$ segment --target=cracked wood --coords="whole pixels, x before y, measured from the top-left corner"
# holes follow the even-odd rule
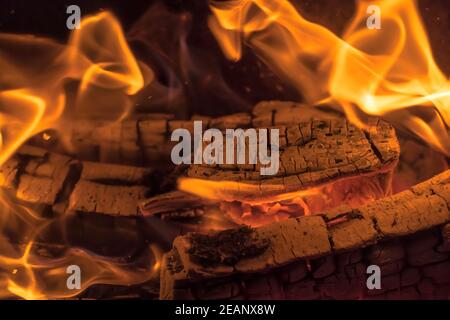
[[[181,236],[175,239],[172,250],[165,256],[161,276],[161,287],[160,298],[165,299],[177,297],[192,298],[193,288],[199,285],[205,287],[208,283],[224,285],[234,285],[232,278],[241,275],[246,279],[262,273],[275,272],[280,269],[304,264],[308,261],[317,261],[318,265],[322,265],[328,261],[325,257],[335,256],[367,247],[376,248],[393,240],[392,251],[384,257],[374,251],[369,257],[373,262],[385,265],[403,258],[403,251],[394,243],[407,236],[420,237],[421,232],[441,228],[441,245],[437,247],[439,234],[433,236],[435,240],[430,245],[439,251],[423,254],[429,245],[421,239],[409,250],[409,263],[414,266],[443,261],[448,258],[447,235],[447,225],[450,221],[450,170],[445,172],[406,191],[371,203],[356,209],[337,209],[332,212],[296,218],[254,229],[257,237],[271,239],[270,244],[266,251],[257,256],[241,260],[233,265],[204,266],[193,262],[189,252],[191,235]],[[292,289],[292,295],[302,296],[302,292],[310,291],[311,296],[305,293],[304,298],[317,298],[312,289],[308,289],[308,282],[303,282]],[[442,273],[444,278],[450,280],[450,274],[443,271],[448,261],[442,266],[430,266],[425,268],[430,277],[436,277],[432,272]],[[334,267],[325,264],[323,268],[315,273],[318,278],[328,276],[334,272]],[[289,288],[285,288],[284,295],[289,294]],[[310,280],[314,287],[316,281]],[[311,267],[317,269],[317,264]]]
[[[26,203],[52,207],[57,212],[69,210],[90,213],[96,213],[121,216],[138,216],[138,203],[151,192],[152,169],[112,164],[97,163],[86,161],[79,161],[69,157],[52,153],[40,148],[24,146],[0,168],[0,186],[13,192],[17,199]]]

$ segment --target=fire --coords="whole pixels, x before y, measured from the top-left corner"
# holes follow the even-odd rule
[[[59,253],[51,257],[45,250],[39,249],[39,245],[36,241],[38,235],[45,232],[50,226],[50,219],[41,217],[33,211],[24,206],[17,205],[8,195],[2,193],[0,199],[1,214],[0,219],[0,230],[2,234],[0,238],[0,299],[10,298],[17,296],[26,299],[45,299],[66,298],[76,296],[94,284],[133,285],[149,281],[159,274],[160,263],[163,253],[153,244],[138,262],[129,263],[116,259],[104,257],[79,248],[48,244],[49,249]],[[80,267],[82,279],[80,289],[70,290],[67,286],[67,266],[75,265]],[[23,239],[30,239],[25,243],[15,243],[8,238],[4,238],[3,234],[13,233],[23,224],[27,226],[19,236]],[[60,217],[60,223],[70,225],[66,217]]]
[[[319,193],[319,191],[314,189],[303,190],[292,192],[286,192],[280,193],[278,188],[274,187],[274,192],[278,194],[268,197],[258,196],[261,193],[260,186],[256,184],[240,183],[232,181],[214,181],[191,178],[180,178],[178,181],[178,190],[185,191],[197,195],[205,199],[216,201],[232,201],[236,200],[236,191],[242,194],[253,195],[253,198],[247,197],[246,202],[253,204],[264,204],[268,202],[274,202],[292,199],[297,197],[301,197],[313,195]]]
[[[83,19],[80,28],[72,33],[66,46],[49,39],[25,35],[0,34],[0,131],[0,166],[27,140],[35,134],[51,129],[58,130],[62,135],[66,133],[64,129],[74,117],[100,117],[112,121],[120,120],[131,111],[132,103],[131,96],[135,94],[148,82],[152,80],[153,74],[148,68],[141,68],[129,48],[120,25],[114,16],[105,12]],[[129,285],[145,282],[158,274],[161,253],[156,247],[150,246],[143,267],[108,258],[77,248],[66,248],[56,257],[47,257],[40,254],[35,240],[46,228],[53,219],[41,217],[38,212],[19,205],[6,194],[0,193],[0,229],[2,237],[0,243],[0,299],[16,296],[27,299],[48,299],[75,296],[95,283]],[[82,287],[78,290],[69,290],[66,284],[67,275],[66,268],[71,265],[78,265],[83,273]],[[9,238],[11,232],[19,237],[17,242]],[[66,217],[59,217],[62,225],[67,224]],[[44,139],[50,139],[51,135],[44,133]]]
[[[320,213],[340,207],[343,203],[348,207],[357,208],[365,204],[385,196],[391,192],[390,190],[385,191],[375,182],[373,175],[369,175],[347,178],[288,193],[283,186],[267,184],[263,187],[267,190],[265,196],[261,192],[261,185],[234,181],[215,181],[192,178],[178,178],[178,189],[198,196],[217,204],[234,224],[243,224],[258,227],[289,218]]]
[[[79,29],[73,32],[66,46],[52,40],[25,35],[0,34],[0,67],[2,71],[0,78],[0,88],[7,88],[0,91],[0,165],[14,153],[20,145],[32,136],[48,129],[61,129],[71,120],[63,115],[70,114],[78,116],[101,117],[116,120],[120,119],[130,111],[132,104],[129,96],[137,93],[144,85],[144,81],[151,81],[153,74],[147,69],[144,75],[127,44],[119,23],[110,13],[106,12],[84,19]],[[79,83],[75,93],[75,103],[68,108],[68,90],[66,85],[71,82]]]
[[[360,126],[364,126],[364,114],[384,116],[397,127],[406,129],[446,155],[450,156],[450,138],[448,130],[450,123],[450,82],[435,63],[428,38],[415,1],[401,0],[358,1],[355,15],[341,38],[321,25],[308,21],[287,1],[253,0],[233,1],[211,1],[212,15],[209,20],[210,29],[217,39],[226,57],[232,60],[239,60],[243,53],[243,44],[249,46],[274,72],[297,88],[309,103],[316,104],[326,102],[344,111],[348,118]],[[377,5],[380,9],[383,28],[372,30],[366,27],[368,5]]]
[[[258,0],[230,0],[226,1],[211,1],[209,26],[227,58],[236,61],[242,57],[244,44],[250,47],[278,76],[294,86],[309,104],[326,103],[343,111],[350,120],[364,128],[365,115],[382,115],[399,128],[404,128],[450,157],[449,131],[450,119],[450,81],[435,63],[426,32],[414,1],[400,0],[358,1],[355,16],[340,37],[323,26],[306,20],[288,1]],[[84,18],[79,29],[72,33],[66,45],[49,39],[25,35],[0,34],[0,166],[6,162],[23,143],[39,132],[45,141],[53,138],[46,130],[56,130],[64,137],[72,120],[77,117],[99,118],[113,122],[122,120],[133,110],[133,97],[154,79],[153,71],[136,60],[128,45],[120,25],[112,14],[104,12]],[[19,297],[27,299],[72,298],[93,284],[131,285],[148,281],[158,274],[162,254],[154,245],[149,248],[144,262],[133,264],[105,257],[77,248],[58,248],[59,256],[40,255],[38,237],[48,226],[51,219],[16,203],[6,194],[0,193],[0,298]],[[247,223],[256,212],[262,220],[253,220],[253,225],[262,225],[271,219],[283,219],[300,212],[311,214],[344,202],[357,207],[362,200],[353,184],[339,185],[357,195],[353,198],[342,199],[325,188],[277,194],[272,197],[242,201],[235,206],[235,190],[256,195],[260,190],[252,184],[236,186],[236,182],[184,179],[179,181],[179,188],[211,200],[223,201],[236,221]],[[208,84],[213,76],[203,77],[201,59],[192,59],[187,48],[186,34],[182,33],[180,49],[187,66],[181,71]],[[82,289],[70,291],[66,285],[68,265],[78,265],[83,271]],[[380,6],[382,16],[382,30],[369,30],[366,26],[368,5]],[[19,234],[22,242],[15,242],[8,238],[10,229]],[[217,91],[232,95],[232,90],[221,85]],[[58,218],[63,226],[68,221],[65,216]],[[379,189],[368,193],[379,197]],[[216,220],[218,227],[222,227],[222,221]]]

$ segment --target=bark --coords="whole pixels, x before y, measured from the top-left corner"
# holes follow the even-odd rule
[[[249,201],[262,199],[283,193],[295,192],[301,189],[313,188],[324,183],[328,183],[343,177],[391,172],[397,161],[400,152],[394,129],[388,123],[374,118],[367,132],[357,128],[342,118],[334,120],[318,120],[300,123],[294,126],[279,126],[281,134],[280,157],[280,169],[275,176],[265,176],[260,174],[259,165],[234,165],[224,164],[217,167],[209,165],[193,165],[188,169],[188,178],[207,179],[211,181],[236,181],[237,183],[221,188],[219,198],[242,201]],[[260,192],[255,194],[254,188],[246,188],[245,183],[259,186]]]
[[[148,114],[144,116],[136,116],[132,119],[126,119],[120,122],[111,123],[100,121],[78,119],[67,125],[64,133],[70,137],[70,143],[72,147],[70,152],[62,145],[57,145],[58,152],[70,154],[82,160],[133,165],[167,166],[171,164],[170,159],[170,152],[174,144],[170,140],[171,133],[178,128],[184,128],[193,131],[193,120],[202,120],[205,128],[231,129],[236,128],[261,127],[283,125],[323,118],[330,118],[332,114],[321,111],[317,108],[291,102],[272,101],[260,103],[255,107],[253,113],[238,113],[212,119],[208,117],[194,116],[188,120],[180,120],[169,114]],[[51,147],[54,152],[55,146],[52,142],[42,140],[41,137],[35,137],[32,142],[36,145],[42,147]]]
[[[359,129],[343,119],[338,118],[325,120],[314,120],[293,125],[280,125],[281,138],[280,155],[280,170],[276,176],[261,176],[258,165],[191,165],[187,171],[187,178],[182,179],[181,190],[193,194],[178,192],[176,201],[170,197],[159,197],[142,202],[141,209],[144,215],[153,215],[178,216],[188,209],[185,204],[195,202],[193,195],[197,195],[197,206],[207,206],[206,199],[215,202],[234,222],[258,226],[291,216],[315,213],[330,209],[344,202],[355,207],[391,194],[391,175],[397,163],[400,152],[394,129],[384,121],[377,119],[372,119],[366,131]],[[278,112],[283,109],[278,104],[266,103],[256,107],[254,111],[256,115],[272,112],[269,108],[278,108]],[[282,208],[274,215],[262,214],[258,211],[272,211],[281,204]],[[185,197],[185,201],[180,200]]]
[[[172,250],[165,255],[162,269],[160,298],[165,299],[181,298],[216,299],[238,298],[293,299],[394,297],[400,298],[441,297],[450,293],[450,271],[449,248],[445,246],[450,216],[450,170],[403,192],[351,210],[343,209],[312,216],[296,218],[254,229],[251,238],[270,242],[265,250],[249,257],[236,256],[229,260],[204,259],[199,263],[196,234],[188,234],[175,239]],[[366,286],[366,267],[372,263],[381,266],[382,290],[368,290]],[[205,234],[201,237],[210,237],[210,241],[202,241],[203,247],[201,252],[214,252],[218,247],[208,248],[208,243],[215,244],[213,240],[223,236],[224,231]]]
[[[112,215],[119,216],[138,216],[138,203],[146,198],[151,192],[151,184],[154,172],[152,169],[112,164],[96,163],[85,161],[79,161],[69,157],[48,152],[40,148],[25,146],[18,151],[15,156],[6,162],[0,169],[0,187],[7,189],[14,194],[19,201],[29,204],[51,207],[57,212],[71,211]]]
[[[281,171],[277,177],[262,180],[257,167],[238,167],[223,166],[216,168],[191,166],[187,173],[189,178],[206,178],[212,181],[225,180],[253,186],[249,191],[235,187],[224,189],[221,198],[235,200],[261,200],[270,197],[328,184],[335,182],[335,190],[342,190],[341,195],[352,189],[361,189],[365,197],[378,198],[390,192],[389,186],[391,167],[395,164],[399,151],[393,129],[383,121],[376,121],[366,133],[336,117],[329,120],[310,120],[327,115],[319,109],[293,103],[272,101],[258,104],[251,115],[242,113],[212,119],[195,117],[204,121],[205,127],[213,127],[221,129],[253,126],[257,127],[275,125],[281,128],[282,138]],[[144,200],[150,191],[152,170],[121,165],[101,164],[76,160],[68,156],[58,155],[39,148],[25,148],[3,166],[4,187],[14,189],[18,198],[26,202],[51,206],[61,211],[67,210],[115,215],[137,215],[136,203]],[[106,126],[100,123],[80,122],[73,129],[73,142],[89,146],[82,154],[93,155],[89,151],[95,150],[106,157],[99,160],[110,162],[122,162],[119,157],[109,159],[109,155],[125,153],[130,160],[145,153],[141,146],[171,149],[171,145],[167,142],[169,133],[178,128],[193,129],[193,121],[174,120],[172,116],[157,114]],[[169,195],[143,201],[141,208],[145,215],[157,214],[169,218],[198,217],[204,214],[205,200],[177,192],[176,201]],[[136,156],[122,148],[124,144],[137,146]],[[358,179],[347,179],[345,188],[341,183],[344,177]],[[294,121],[308,121],[289,126]],[[360,188],[361,183],[370,187]],[[165,160],[158,157],[159,164]],[[161,153],[151,153],[159,157]],[[258,192],[253,192],[256,185]]]
[[[192,196],[178,191],[174,191],[153,197],[143,201],[141,205],[147,209],[152,211],[155,215],[160,215],[164,218],[195,218],[203,215],[204,211],[202,207],[207,203],[195,196]]]

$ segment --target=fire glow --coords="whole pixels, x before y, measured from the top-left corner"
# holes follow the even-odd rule
[[[412,132],[446,155],[450,155],[450,138],[448,132],[450,121],[450,82],[435,63],[427,35],[419,14],[415,1],[389,0],[368,2],[358,1],[355,15],[340,38],[323,26],[312,23],[303,18],[288,1],[244,0],[240,1],[213,1],[211,8],[214,15],[209,19],[209,25],[227,58],[238,61],[243,53],[244,45],[248,46],[279,76],[295,86],[310,104],[325,102],[331,103],[344,112],[349,119],[363,127],[364,121],[360,112],[372,115],[384,116],[392,123]],[[366,12],[369,5],[376,5],[380,8],[383,24],[382,29],[369,30],[365,24],[368,17]],[[420,112],[423,116],[417,116],[415,112]]]
[[[67,45],[61,45],[51,40],[24,35],[0,34],[0,66],[3,72],[0,76],[0,87],[8,89],[0,91],[0,166],[27,140],[38,133],[48,129],[56,129],[64,135],[63,128],[73,120],[69,117],[74,114],[83,114],[94,118],[99,114],[110,117],[110,121],[118,121],[130,111],[131,103],[129,96],[139,91],[144,86],[144,76],[129,48],[119,24],[110,13],[102,13],[84,19],[79,30],[73,32]],[[30,209],[14,204],[8,195],[1,193],[0,198],[0,230],[6,229],[7,225],[23,222],[28,226],[21,236],[30,242],[15,247],[3,239],[0,248],[0,268],[6,271],[0,278],[0,297],[7,298],[15,295],[27,299],[62,298],[76,295],[95,283],[133,284],[146,281],[156,274],[158,267],[150,262],[147,270],[128,270],[129,265],[110,259],[105,259],[94,254],[80,249],[69,249],[58,259],[42,259],[33,253],[34,239],[51,222]],[[80,265],[85,271],[82,290],[70,291],[63,280],[67,277],[66,267],[72,264]],[[76,94],[76,102],[71,104],[71,109],[67,108],[68,102],[64,86],[70,81],[77,81],[79,85]],[[152,73],[146,73],[147,79],[151,79]],[[28,57],[29,52],[34,52],[34,57]]]
[[[383,26],[382,30],[370,30],[366,28],[368,2],[359,1],[354,16],[341,37],[322,26],[308,21],[287,1],[253,0],[211,1],[209,27],[227,58],[234,61],[241,59],[246,45],[279,77],[296,88],[310,105],[327,104],[342,112],[359,127],[366,127],[365,115],[383,116],[396,126],[412,133],[421,140],[445,155],[450,157],[450,81],[434,61],[429,41],[415,2],[407,0],[389,0],[370,2],[381,8]],[[104,12],[84,19],[79,30],[74,30],[66,46],[49,39],[22,35],[0,34],[0,114],[0,166],[12,156],[17,149],[33,136],[49,129],[58,130],[67,148],[71,149],[65,128],[78,114],[91,119],[107,117],[110,122],[120,121],[133,112],[133,97],[154,80],[153,71],[135,58],[129,47],[119,23],[110,13]],[[0,247],[0,269],[9,271],[8,276],[0,276],[0,298],[15,296],[27,299],[61,298],[73,296],[81,292],[68,292],[64,282],[55,283],[66,276],[65,267],[73,262],[87,271],[82,290],[97,283],[130,285],[147,281],[158,272],[159,264],[158,258],[144,270],[130,270],[128,265],[109,260],[78,249],[70,249],[59,259],[40,260],[32,254],[33,239],[49,222],[31,210],[11,202],[8,195],[0,194],[0,230],[7,219],[25,220],[28,227],[26,231],[28,242],[18,249],[2,243]],[[224,199],[222,194],[232,182],[196,181],[192,180],[179,180],[181,190],[211,198]],[[71,81],[78,84],[72,101],[67,94],[66,85]],[[152,247],[148,249],[158,256],[157,249]],[[35,53],[33,57],[26,55],[30,50]],[[299,198],[300,205],[310,212]],[[310,189],[307,195],[315,195]],[[4,177],[0,175],[0,186]]]

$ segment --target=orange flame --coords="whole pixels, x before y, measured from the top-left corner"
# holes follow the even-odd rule
[[[237,193],[241,195],[246,194],[247,198],[244,197],[246,202],[252,204],[264,204],[268,202],[274,202],[292,199],[298,197],[311,196],[319,193],[319,190],[311,188],[307,190],[302,190],[291,192],[279,192],[281,187],[274,186],[273,191],[274,194],[269,196],[262,196],[261,193],[260,185],[233,181],[214,181],[192,178],[179,178],[177,182],[178,184],[178,189],[198,196],[204,199],[216,201],[232,201],[236,200]]]
[[[48,129],[60,130],[64,134],[64,125],[74,118],[65,115],[89,117],[106,117],[112,121],[121,119],[132,109],[131,95],[135,94],[144,86],[144,82],[152,80],[154,74],[147,68],[142,69],[130,51],[119,23],[111,13],[104,12],[97,15],[85,18],[82,22],[80,28],[72,33],[67,45],[59,44],[52,40],[25,35],[0,34],[0,149],[0,167],[29,137]],[[34,239],[49,225],[51,219],[40,217],[38,213],[17,204],[6,194],[0,193],[0,230],[4,235],[8,225],[26,241],[22,244],[0,237],[0,299],[16,296],[27,299],[47,299],[69,297],[77,295],[95,283],[130,285],[145,282],[158,274],[160,252],[151,245],[146,264],[138,270],[136,266],[98,256],[91,252],[72,247],[57,257],[43,257],[36,251]],[[72,264],[78,265],[82,271],[82,287],[78,290],[69,290],[65,283],[67,278],[66,267]],[[70,81],[78,84],[71,93],[68,88]],[[25,230],[21,230],[17,225],[25,225]]]
[[[325,102],[332,103],[345,112],[348,118],[360,126],[365,126],[361,111],[367,114],[387,117],[394,125],[407,129],[446,155],[450,157],[450,138],[448,130],[450,122],[450,82],[435,63],[428,38],[417,8],[415,1],[401,0],[358,1],[355,15],[341,38],[337,36],[325,27],[308,21],[287,1],[253,0],[235,0],[231,1],[211,1],[212,15],[209,20],[210,28],[228,58],[234,60],[241,59],[243,43],[251,48],[274,72],[297,88],[310,104]],[[380,7],[382,29],[370,29],[365,25],[368,17],[367,9],[370,4]]]
[[[9,298],[16,296],[26,299],[44,299],[67,298],[76,296],[94,284],[124,285],[128,286],[143,283],[154,279],[159,274],[160,262],[162,258],[162,252],[155,245],[150,245],[148,252],[143,254],[142,261],[126,263],[119,260],[100,256],[88,251],[78,248],[71,248],[65,249],[63,245],[45,245],[51,249],[57,249],[63,253],[53,256],[47,257],[47,251],[40,252],[38,244],[35,248],[35,239],[49,227],[51,220],[41,217],[26,207],[18,205],[6,194],[0,192],[0,230],[3,234],[8,230],[22,224],[27,225],[26,229],[21,231],[20,237],[29,240],[25,245],[0,237],[0,299]],[[68,274],[66,268],[72,265],[80,266],[81,275],[81,289],[69,289],[67,285]],[[65,217],[61,217],[61,223],[65,224]]]
[[[86,116],[114,116],[112,120],[121,118],[130,110],[131,104],[129,96],[134,94],[144,86],[144,77],[127,44],[119,23],[110,13],[106,12],[84,19],[79,29],[73,32],[66,47],[51,40],[25,35],[0,34],[0,88],[7,88],[0,91],[0,165],[13,154],[21,144],[33,135],[44,130],[63,127],[63,111]],[[80,85],[77,89],[75,103],[71,110],[66,110],[66,86],[69,81],[79,81]],[[145,76],[149,82],[153,75],[149,72]]]

